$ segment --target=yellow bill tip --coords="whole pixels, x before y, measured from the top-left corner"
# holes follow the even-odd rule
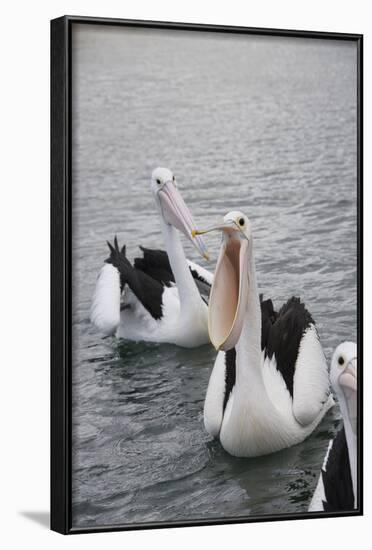
[[[208,253],[207,252],[204,254],[204,258],[208,261],[210,261],[210,257]]]

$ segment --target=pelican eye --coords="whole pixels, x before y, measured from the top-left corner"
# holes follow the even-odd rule
[[[173,174],[173,182],[175,182],[175,176]]]
[[[159,186],[161,184],[161,180],[158,178],[157,180],[156,178],[156,182]]]
[[[243,227],[245,222],[244,218],[239,218],[238,222],[240,226],[241,226]]]
[[[345,362],[345,361],[343,357],[341,355],[338,359],[338,363],[341,367]]]

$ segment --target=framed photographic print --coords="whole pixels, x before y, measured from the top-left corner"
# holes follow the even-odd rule
[[[67,533],[354,515],[362,514],[362,35],[120,20],[65,16],[51,22],[52,347],[51,366],[51,529]]]

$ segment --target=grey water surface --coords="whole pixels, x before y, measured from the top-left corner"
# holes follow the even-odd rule
[[[356,340],[356,46],[351,42],[133,29],[74,24],[73,37],[73,435],[73,525],[82,527],[158,521],[210,519],[306,511],[330,437],[336,432],[340,417],[336,406],[306,442],[270,456],[253,459],[237,459],[228,455],[204,430],[202,417],[203,401],[216,352],[209,346],[188,350],[170,346],[103,339],[89,323],[89,308],[97,274],[108,253],[105,241],[117,234],[120,244],[126,244],[130,259],[136,256],[139,244],[158,248],[164,246],[149,184],[151,171],[158,165],[170,167],[177,176],[179,188],[200,227],[214,222],[231,209],[241,209],[252,219],[259,287],[266,297],[271,297],[277,307],[292,295],[301,296],[315,318],[328,361],[335,346],[345,339]],[[208,266],[184,238],[188,256],[213,270],[219,247],[218,234],[207,238],[212,259]]]

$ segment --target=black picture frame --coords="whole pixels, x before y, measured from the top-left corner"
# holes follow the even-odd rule
[[[208,525],[303,519],[322,517],[354,516],[363,514],[363,348],[363,193],[363,35],[327,32],[257,28],[183,23],[100,18],[96,17],[64,16],[51,21],[51,529],[63,534]],[[358,370],[358,475],[359,488],[357,509],[351,512],[294,513],[247,517],[174,521],[175,522],[113,525],[98,525],[92,528],[76,528],[72,527],[71,508],[71,369],[72,365],[71,342],[71,288],[72,284],[71,237],[71,93],[72,84],[71,63],[72,52],[71,41],[73,24],[105,25],[154,29],[164,29],[226,33],[310,38],[314,39],[355,41],[357,48],[357,240],[357,322]]]

